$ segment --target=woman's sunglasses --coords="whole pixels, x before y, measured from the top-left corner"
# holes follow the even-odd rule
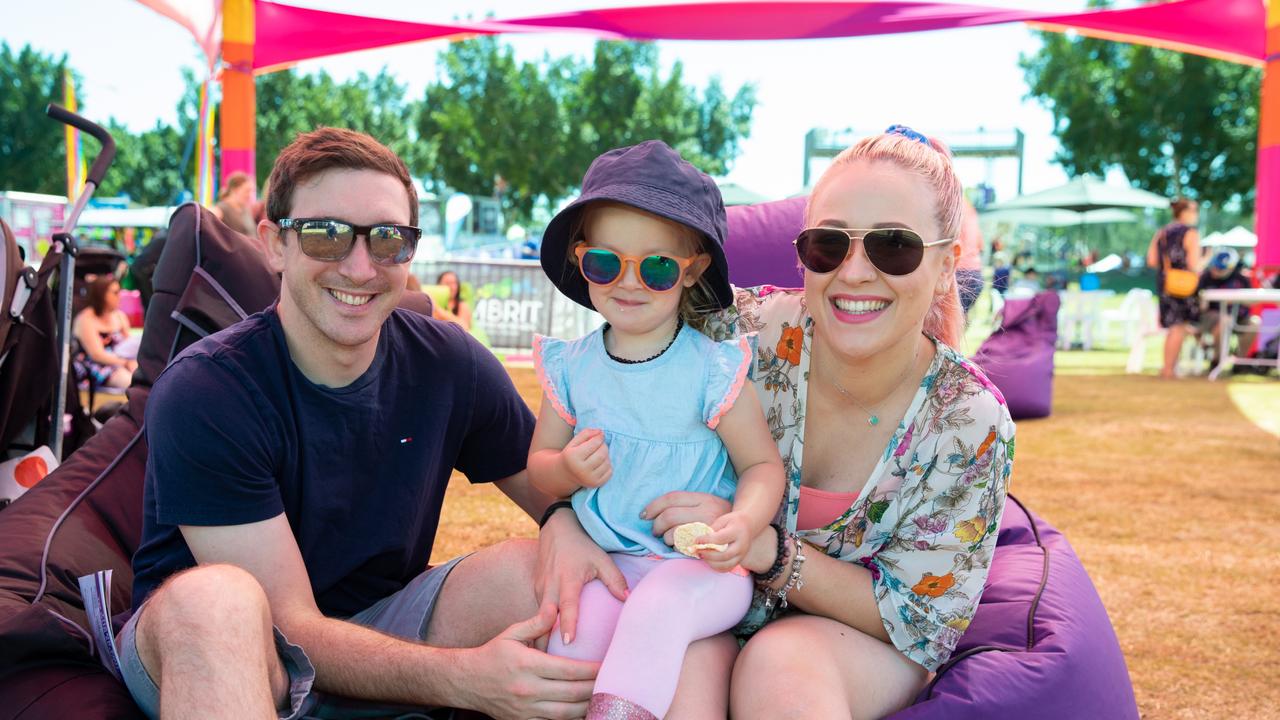
[[[673,257],[657,254],[643,257],[619,254],[611,250],[579,244],[574,249],[580,271],[587,281],[598,286],[607,287],[616,284],[622,277],[627,264],[633,264],[637,267],[640,280],[645,287],[654,292],[669,291],[678,285],[686,270],[698,257]]]
[[[952,242],[950,238],[926,243],[913,230],[902,228],[851,229],[819,226],[802,230],[794,242],[800,262],[810,271],[821,274],[829,273],[837,269],[850,253],[852,240],[857,237],[861,237],[868,259],[879,271],[889,275],[904,276],[914,272],[922,262],[925,248]]]
[[[393,224],[380,224],[369,226],[359,226],[329,218],[282,218],[276,223],[282,230],[293,229],[298,235],[300,248],[304,254],[316,260],[335,262],[345,259],[354,247],[357,237],[363,234],[367,239],[370,257],[374,262],[384,265],[398,265],[408,262],[414,255],[421,231],[418,227]]]

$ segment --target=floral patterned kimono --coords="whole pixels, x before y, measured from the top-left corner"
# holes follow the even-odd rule
[[[828,526],[799,532],[800,538],[835,558],[864,565],[870,572],[882,621],[896,648],[932,672],[949,658],[976,610],[994,550],[1011,471],[1014,452],[1014,426],[1001,395],[980,370],[936,339],[937,353],[905,415],[852,506]],[[708,332],[718,339],[758,331],[759,342],[752,374],[789,481],[779,520],[789,531],[795,531],[803,464],[805,409],[813,328],[802,291],[763,287],[737,290],[735,306],[712,319]],[[760,592],[737,632],[750,635],[778,615],[767,616]]]

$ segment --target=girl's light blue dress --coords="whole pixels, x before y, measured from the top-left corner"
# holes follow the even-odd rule
[[[603,429],[614,475],[600,488],[579,488],[571,498],[578,519],[596,543],[605,551],[673,558],[685,557],[652,534],[652,521],[640,519],[640,511],[659,495],[676,490],[705,492],[731,501],[738,481],[726,449],[715,430],[721,417],[731,408],[747,378],[754,351],[754,335],[718,342],[685,325],[669,349],[655,360],[637,364],[619,363],[608,356],[604,343],[604,327],[572,342],[536,335],[534,343],[535,368],[544,393],[559,416],[574,428],[574,434],[591,429]]]

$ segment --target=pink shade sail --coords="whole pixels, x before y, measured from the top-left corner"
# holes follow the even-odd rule
[[[727,3],[696,3],[589,10],[511,20],[503,24],[546,31],[569,29],[593,31],[601,36],[632,39],[715,40],[771,40],[829,38],[925,31],[1022,21],[1042,17],[1044,13],[932,2],[731,2]]]
[[[255,52],[253,65],[255,72],[268,72],[304,60],[393,45],[464,35],[484,34],[500,31],[489,23],[441,24],[409,22],[315,10],[259,0],[255,4],[256,25]]]
[[[1067,15],[936,2],[709,2],[588,10],[516,19],[501,23],[511,29],[588,31],[610,38],[693,40],[770,40],[848,37],[959,28],[1021,21],[1033,23],[1054,31],[1073,30],[1110,39],[1146,44],[1259,65],[1265,57],[1262,1],[1258,0],[1180,0],[1125,10],[1090,11]]]
[[[1116,41],[1141,44],[1203,55],[1245,64],[1261,65],[1266,57],[1265,11],[1261,0],[1184,0],[1180,2],[1158,3],[1131,9],[1081,13],[1053,18],[1043,18],[1031,24],[1050,30],[1074,30],[1082,34]]]
[[[144,5],[176,22],[190,32],[204,53],[208,67],[212,68],[220,54],[222,39],[222,24],[221,20],[222,6],[221,0],[139,0],[140,4]]]

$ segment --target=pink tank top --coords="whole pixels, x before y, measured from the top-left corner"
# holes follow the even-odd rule
[[[858,497],[858,493],[841,493],[825,491],[801,486],[796,525],[797,530],[809,530],[824,527],[833,522],[846,512]]]

